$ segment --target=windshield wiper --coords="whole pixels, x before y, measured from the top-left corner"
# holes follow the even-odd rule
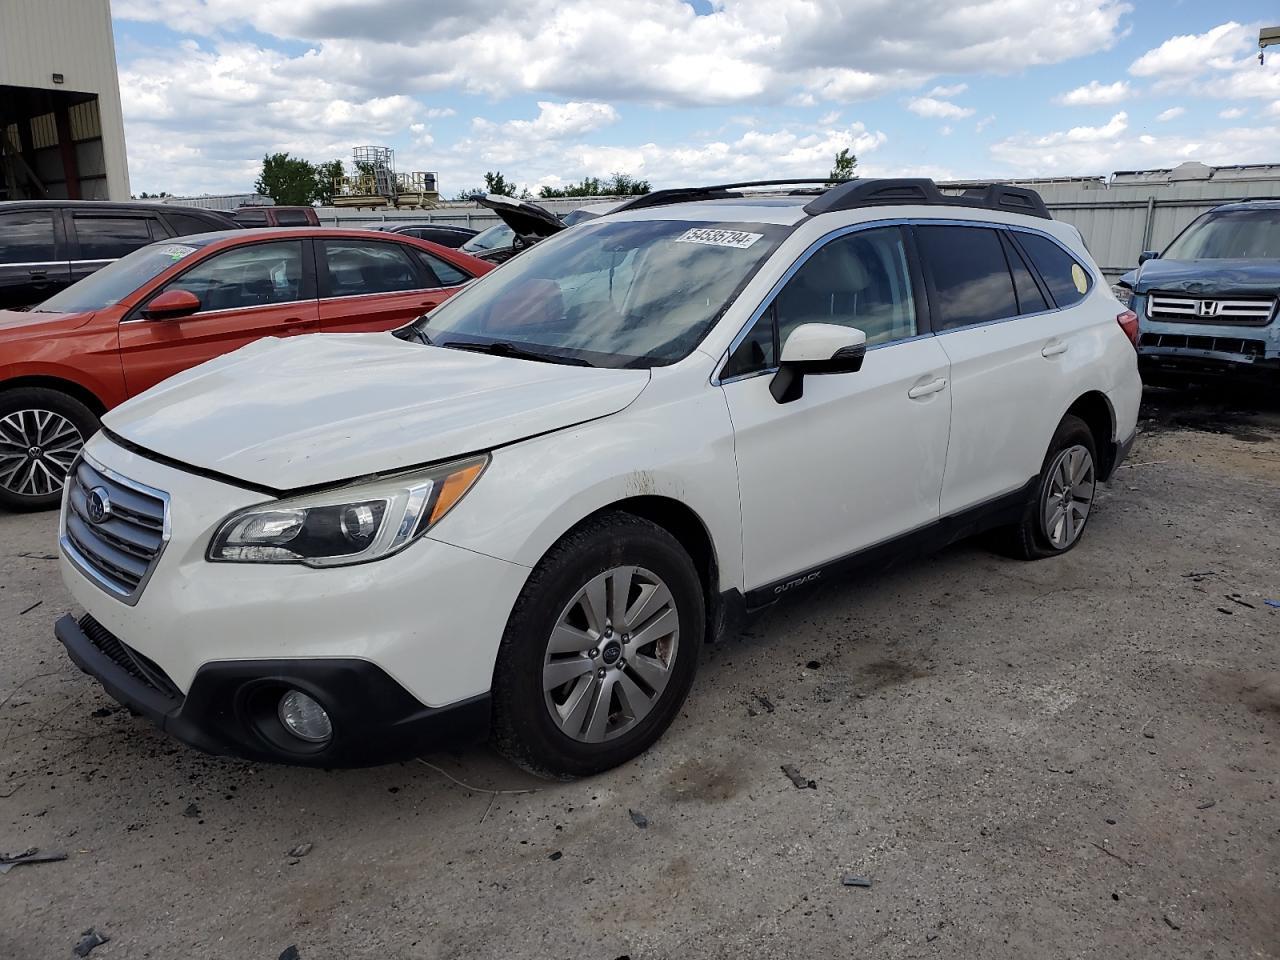
[[[407,339],[409,336],[426,346],[433,346],[433,343],[426,333],[413,324],[394,332],[394,335],[402,339]]]
[[[493,355],[560,364],[591,367],[595,365],[582,358],[565,355],[529,350],[507,341],[475,342],[448,340],[434,345],[446,348],[465,350]]]

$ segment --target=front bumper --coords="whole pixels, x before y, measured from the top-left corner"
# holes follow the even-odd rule
[[[210,661],[199,668],[185,697],[156,664],[119,640],[88,615],[78,621],[67,614],[55,623],[55,633],[76,665],[100,682],[108,694],[179,740],[205,752],[248,759],[325,767],[367,766],[410,758],[442,747],[452,748],[478,742],[487,736],[490,716],[488,693],[443,708],[427,708],[375,664],[360,659],[334,658]],[[275,706],[288,689],[300,689],[321,703],[330,715],[334,734],[325,744],[311,744],[290,735],[276,717]]]

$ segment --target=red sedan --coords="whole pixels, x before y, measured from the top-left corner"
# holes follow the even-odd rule
[[[182,237],[145,246],[64,290],[28,312],[0,311],[0,507],[35,509],[57,506],[68,468],[105,411],[174,374],[263,337],[320,332],[371,332],[395,329],[435,307],[470,280],[492,269],[493,265],[457,251],[408,236],[361,230],[305,228],[288,230],[238,230]]]

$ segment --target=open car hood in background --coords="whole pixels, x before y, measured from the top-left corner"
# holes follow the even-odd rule
[[[565,229],[565,224],[554,214],[545,208],[531,202],[500,195],[491,194],[487,196],[474,198],[477,203],[495,211],[501,218],[518,236],[545,238]]]

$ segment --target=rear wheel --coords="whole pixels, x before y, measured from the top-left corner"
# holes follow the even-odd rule
[[[43,510],[57,507],[70,467],[86,441],[98,428],[98,419],[84,404],[69,395],[47,388],[31,387],[14,389],[0,393],[0,507],[16,510]]]
[[[1092,432],[1084,421],[1071,414],[1063,418],[1051,442],[1033,498],[1029,499],[1020,522],[1004,532],[1004,547],[1014,556],[1029,560],[1040,559],[1064,553],[1074,547],[1081,538],[1090,515],[1097,488],[1097,450]]]
[[[516,763],[540,775],[566,778],[597,773],[630,760],[654,743],[672,722],[691,686],[706,626],[701,583],[690,558],[668,531],[637,517],[619,512],[588,522],[553,547],[532,574],[512,614],[500,648],[493,685],[495,746]]]

